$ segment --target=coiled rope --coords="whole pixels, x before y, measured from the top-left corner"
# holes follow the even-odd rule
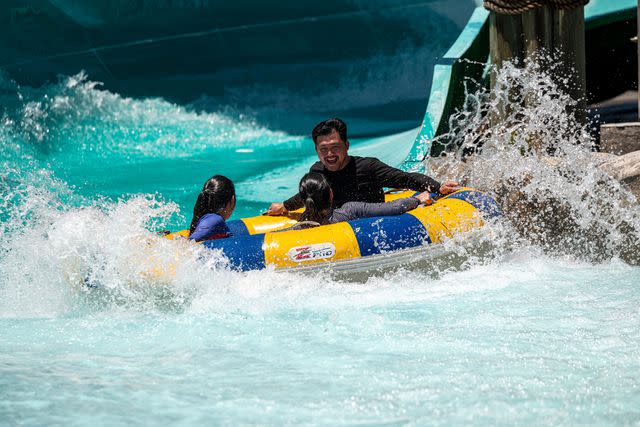
[[[535,8],[547,5],[552,7],[552,8],[565,10],[583,6],[589,2],[589,0],[484,0],[484,7],[489,10],[498,13],[511,15],[520,14]]]

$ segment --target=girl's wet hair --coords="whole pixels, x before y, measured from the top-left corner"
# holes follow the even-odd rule
[[[305,211],[301,216],[300,221],[313,221],[322,224],[326,222],[327,216],[327,212],[331,206],[331,188],[325,176],[319,173],[310,172],[303,176],[299,185],[299,193],[304,201],[305,207]]]
[[[215,175],[206,181],[201,192],[198,196],[194,209],[193,216],[190,227],[190,235],[194,231],[201,217],[210,213],[215,213],[219,214],[227,205],[235,194],[235,190],[234,185],[230,179],[221,175]]]

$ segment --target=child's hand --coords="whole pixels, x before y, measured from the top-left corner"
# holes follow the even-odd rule
[[[433,200],[429,192],[430,191],[426,191],[414,196],[416,198],[420,201],[421,204],[425,205],[429,205],[433,203]]]

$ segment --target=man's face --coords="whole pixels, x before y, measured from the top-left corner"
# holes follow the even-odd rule
[[[349,146],[348,141],[342,141],[337,131],[334,130],[332,133],[317,137],[316,148],[317,153],[320,160],[327,170],[334,172],[343,169],[346,165],[348,161],[348,157],[347,153]]]

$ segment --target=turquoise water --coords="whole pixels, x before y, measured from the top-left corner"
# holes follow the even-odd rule
[[[513,425],[563,424],[628,425],[640,424],[640,268],[621,261],[622,253],[613,247],[596,260],[567,249],[586,229],[581,227],[552,250],[522,236],[510,240],[510,226],[494,223],[482,237],[496,242],[495,247],[477,256],[457,241],[448,242],[447,250],[463,260],[455,266],[427,251],[436,261],[427,269],[402,270],[354,282],[334,278],[327,274],[305,275],[270,271],[239,273],[226,270],[221,256],[156,238],[155,230],[185,226],[199,187],[213,173],[226,173],[237,183],[239,202],[235,217],[255,214],[289,194],[314,157],[309,137],[270,129],[227,107],[209,114],[158,99],[138,100],[105,91],[80,74],[39,89],[17,86],[7,79],[2,81],[3,125],[0,132],[2,158],[0,216],[0,423],[8,425],[218,424]],[[412,142],[415,130],[391,136],[354,141],[354,152],[376,155],[398,165]],[[491,188],[491,179],[525,168],[498,149],[505,163],[492,159],[490,173],[479,164],[473,183]],[[147,274],[156,259],[180,265],[171,281],[160,281]],[[566,178],[560,185],[549,178],[549,187],[571,189],[562,194],[578,208],[582,202],[569,197],[580,184],[600,192],[592,183]],[[637,207],[608,206],[616,214],[637,212]],[[618,228],[604,229],[615,242],[624,240]],[[587,228],[592,222],[586,212],[575,218]],[[605,224],[611,218],[603,214],[595,219]],[[544,110],[558,116],[550,102]]]

